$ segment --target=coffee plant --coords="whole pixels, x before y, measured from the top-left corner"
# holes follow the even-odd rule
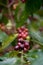
[[[5,0],[0,0],[0,65],[43,65],[43,0],[7,0],[3,1]]]

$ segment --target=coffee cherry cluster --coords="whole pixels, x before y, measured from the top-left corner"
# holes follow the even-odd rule
[[[27,52],[30,46],[29,47],[29,43],[30,42],[26,41],[26,37],[28,36],[28,29],[23,26],[22,27],[17,29],[18,35],[18,39],[17,37],[18,42],[14,49],[17,50],[24,50],[22,51]]]

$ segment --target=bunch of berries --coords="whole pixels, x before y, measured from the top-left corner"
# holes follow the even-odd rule
[[[18,35],[18,39],[17,37],[18,42],[14,49],[17,50],[24,50],[22,51],[27,52],[30,46],[29,47],[29,43],[30,42],[26,41],[26,37],[30,34],[28,34],[28,29],[24,26],[21,27],[17,29]]]

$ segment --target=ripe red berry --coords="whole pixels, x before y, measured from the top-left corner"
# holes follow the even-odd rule
[[[25,32],[28,32],[28,30],[29,29],[25,28]]]
[[[28,36],[28,32],[25,32],[25,35]]]
[[[24,35],[24,32],[21,32],[21,35]]]
[[[23,31],[20,29],[19,32],[20,33]]]
[[[24,41],[23,38],[19,38],[18,40],[19,42]]]
[[[18,34],[18,38],[21,38],[23,36],[20,34]]]
[[[24,48],[24,52],[27,52],[29,50],[26,48]]]
[[[25,30],[25,26],[22,26],[21,29],[23,32]]]
[[[17,46],[19,45],[15,46],[14,50],[15,48],[15,50],[19,50],[19,46]]]
[[[18,46],[21,46],[21,44],[22,43],[18,42]]]
[[[24,47],[28,49],[29,45],[29,43],[27,42],[25,42]]]
[[[26,38],[26,34],[24,34],[21,36],[25,39]]]
[[[19,27],[17,30],[18,33],[21,33],[22,31]]]

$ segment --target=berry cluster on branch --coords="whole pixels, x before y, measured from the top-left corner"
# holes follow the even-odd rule
[[[17,29],[18,35],[17,39],[18,41],[18,42],[14,49],[17,50],[24,50],[22,51],[27,52],[30,47],[29,43],[30,42],[26,40],[26,37],[29,35],[28,30],[25,26],[23,26]]]

